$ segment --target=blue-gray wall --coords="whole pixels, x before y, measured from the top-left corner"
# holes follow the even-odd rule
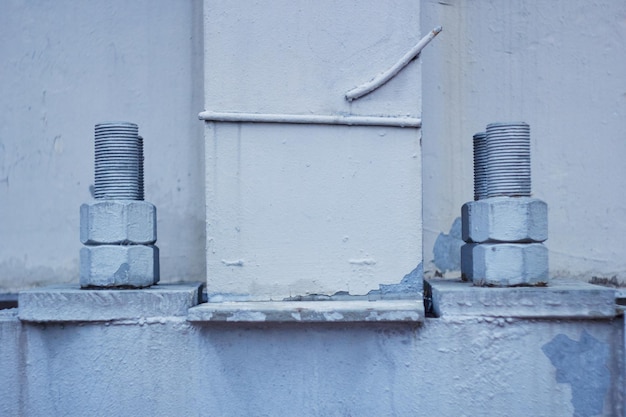
[[[4,1],[0,3],[0,78],[3,84],[0,109],[0,293],[54,282],[78,282],[79,224],[79,206],[92,198],[90,191],[94,175],[94,123],[111,120],[125,120],[136,122],[145,141],[145,179],[146,199],[158,207],[158,245],[161,250],[162,281],[204,280],[204,197],[203,126],[196,116],[203,107],[202,1],[198,0],[83,1],[61,0],[50,2]]]
[[[451,266],[446,257],[449,242],[445,239],[434,245],[441,233],[448,235],[462,204],[473,199],[472,135],[485,129],[487,122],[525,120],[531,127],[532,195],[546,201],[549,207],[549,238],[546,243],[549,250],[551,275],[589,280],[594,276],[613,277],[626,281],[626,258],[623,254],[626,243],[626,168],[622,161],[626,153],[626,70],[626,2],[610,0],[502,1],[494,0],[422,1],[422,29],[442,25],[444,30],[421,55],[423,74],[423,127],[424,251],[425,271],[431,274]]]
[[[500,416],[621,416],[623,401],[623,320],[531,320],[459,316],[426,320],[424,324],[241,324],[191,324],[182,317],[161,317],[105,323],[20,323],[12,310],[0,313],[0,370],[4,381],[0,393],[0,415],[33,416],[67,415],[270,416]]]

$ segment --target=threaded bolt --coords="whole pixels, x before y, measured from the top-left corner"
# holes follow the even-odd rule
[[[143,172],[143,139],[138,134],[138,127],[135,123],[123,122],[107,122],[95,125],[95,176],[94,195],[96,199],[122,200],[144,200]]]
[[[477,201],[487,197],[487,180],[486,169],[487,159],[486,144],[486,132],[480,132],[473,135],[473,152],[474,174],[474,200]]]
[[[530,126],[523,122],[513,122],[511,123],[490,123],[486,129],[486,151],[487,155],[486,168],[487,198],[500,196],[513,197],[530,197],[531,193],[530,140]]]

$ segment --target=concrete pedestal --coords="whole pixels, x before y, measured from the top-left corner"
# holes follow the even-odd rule
[[[155,285],[145,289],[81,289],[78,284],[73,284],[50,286],[20,292],[18,300],[20,321],[49,322],[82,321],[80,322],[123,320],[139,320],[153,317],[176,316],[186,316],[189,308],[199,304],[202,284],[197,283]]]
[[[434,312],[438,317],[447,316],[481,316],[515,318],[551,318],[604,319],[616,316],[615,289],[598,286],[577,281],[559,280],[552,280],[549,286],[543,287],[519,287],[505,288],[477,287],[468,282],[464,282],[457,280],[430,280],[425,283],[431,293]]]

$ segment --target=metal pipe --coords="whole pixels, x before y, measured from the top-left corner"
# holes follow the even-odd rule
[[[431,31],[424,37],[393,66],[372,79],[372,80],[357,87],[349,91],[345,94],[345,98],[349,101],[355,100],[375,90],[387,82],[392,78],[411,61],[416,58],[423,48],[436,36],[442,31],[442,26],[438,26]]]
[[[306,115],[284,114],[273,114],[224,112],[204,111],[199,114],[199,119],[212,122],[234,122],[267,123],[304,124],[350,125],[353,126],[379,126],[398,127],[421,128],[421,119],[413,117],[393,117],[371,116],[339,115]]]

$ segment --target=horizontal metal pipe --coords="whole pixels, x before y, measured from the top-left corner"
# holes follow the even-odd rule
[[[379,126],[400,127],[421,128],[421,119],[413,117],[392,117],[374,116],[334,115],[306,115],[284,114],[273,114],[226,112],[202,111],[199,115],[199,119],[206,121],[217,122],[233,122],[266,123],[303,124],[351,125],[352,126]]]

